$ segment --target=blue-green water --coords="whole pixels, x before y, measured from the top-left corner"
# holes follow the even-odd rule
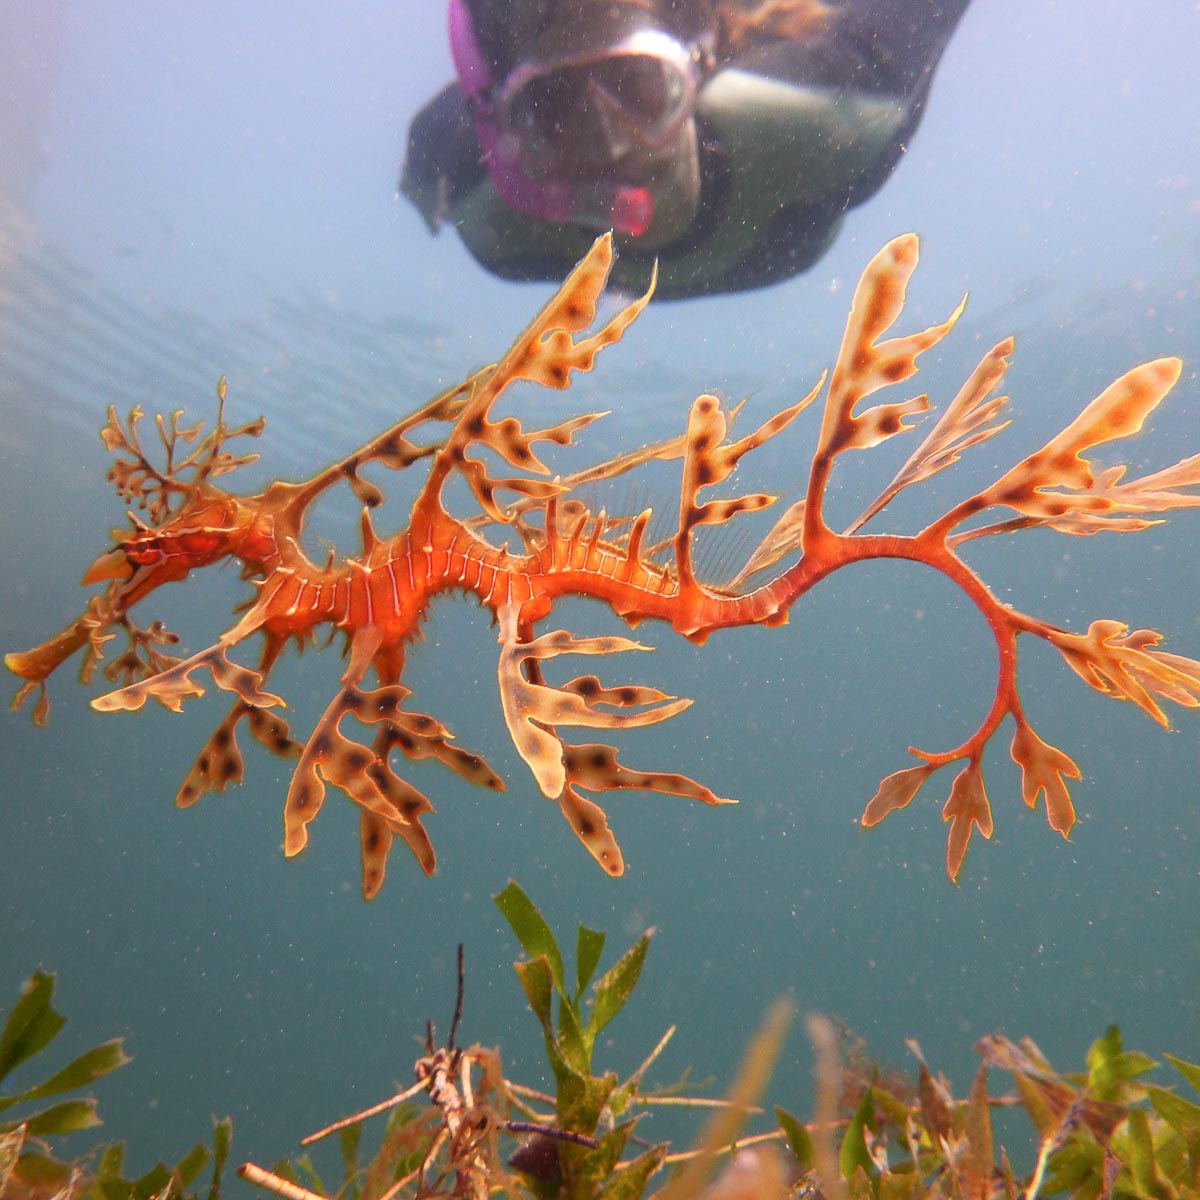
[[[514,1078],[540,1081],[539,1038],[510,972],[516,948],[489,899],[513,875],[567,935],[578,921],[610,930],[614,947],[658,927],[638,1002],[612,1030],[611,1065],[632,1067],[672,1021],[681,1028],[661,1070],[727,1077],[767,1003],[779,993],[841,1017],[895,1061],[910,1035],[963,1086],[973,1066],[972,1041],[995,1028],[1030,1036],[1065,1067],[1114,1019],[1137,1047],[1200,1058],[1200,717],[1182,712],[1174,735],[1085,689],[1050,650],[1025,650],[1022,696],[1039,733],[1078,759],[1080,824],[1068,845],[1025,808],[1001,737],[987,767],[997,835],[972,847],[959,888],[945,881],[940,776],[908,810],[867,834],[855,822],[879,777],[907,764],[906,746],[950,746],[990,701],[992,664],[986,630],[946,584],[913,568],[868,566],[833,577],[799,605],[786,629],[735,631],[698,649],[646,628],[659,653],[608,670],[697,700],[683,717],[621,740],[628,763],[692,774],[742,805],[712,812],[671,797],[616,794],[607,806],[630,867],[621,881],[600,874],[509,747],[495,695],[495,634],[473,604],[441,603],[405,676],[415,698],[508,777],[507,794],[483,793],[432,769],[411,776],[435,798],[439,875],[426,881],[398,847],[383,894],[369,907],[358,896],[357,816],[332,796],[298,862],[279,852],[285,765],[249,750],[246,786],[179,813],[170,800],[224,704],[210,695],[184,712],[100,717],[65,671],[46,731],[19,717],[0,722],[0,1005],[37,964],[56,970],[75,1048],[123,1032],[136,1062],[98,1089],[111,1132],[129,1137],[132,1167],[178,1153],[206,1131],[209,1113],[233,1113],[237,1156],[272,1162],[307,1132],[406,1083],[424,1019],[449,1020],[455,943],[468,946],[467,1038],[501,1043]],[[0,648],[27,648],[61,626],[84,602],[76,581],[122,519],[97,433],[107,404],[211,414],[215,377],[228,374],[235,418],[268,417],[256,479],[313,471],[500,351],[547,294],[485,277],[449,234],[433,241],[394,189],[408,118],[452,74],[438,6],[266,6],[69,3],[1,16],[0,457],[4,491]],[[1015,330],[1015,428],[897,506],[896,522],[935,514],[1041,442],[1122,369],[1152,355],[1181,353],[1189,368],[1132,453],[1141,467],[1200,451],[1200,114],[1193,69],[1200,19],[1189,3],[1017,5],[976,0],[943,61],[924,123],[897,174],[810,275],[763,293],[652,308],[583,388],[538,404],[540,412],[612,408],[563,469],[679,431],[695,392],[752,393],[758,414],[791,401],[833,358],[856,274],[884,240],[911,227],[925,239],[905,328],[940,319],[969,287],[972,307],[918,379],[944,405],[986,347]],[[969,558],[1006,599],[1076,629],[1103,615],[1165,630],[1169,649],[1200,656],[1200,518],[1186,511],[1145,534],[1089,539],[1034,535],[979,546]],[[195,578],[154,608],[195,650],[219,633],[243,591],[229,570]],[[278,675],[300,729],[328,702],[340,661],[308,654]],[[747,467],[757,485],[794,489],[816,426],[813,414]],[[834,501],[855,512],[912,445],[847,462]],[[809,1053],[797,1034],[773,1085],[775,1098],[805,1110]],[[562,605],[557,624],[584,636],[616,628],[610,613],[580,603]],[[350,502],[323,515],[323,531],[348,545],[355,516]],[[404,488],[387,480],[396,525],[404,522]]]

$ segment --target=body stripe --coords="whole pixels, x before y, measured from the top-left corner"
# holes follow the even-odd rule
[[[386,566],[391,588],[392,598],[392,612],[393,616],[398,617],[400,613],[400,601],[398,583],[395,574],[394,565],[394,561],[389,559]]]
[[[361,564],[354,564],[359,567],[365,600],[366,619],[363,627],[370,627],[374,625],[373,600],[370,583],[372,574],[371,569]]]

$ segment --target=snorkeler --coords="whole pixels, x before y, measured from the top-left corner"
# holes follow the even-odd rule
[[[477,260],[498,276],[519,280],[558,280],[585,251],[598,231],[614,229],[621,251],[613,281],[636,291],[645,287],[657,259],[659,297],[676,298],[755,288],[791,277],[813,265],[831,244],[848,210],[878,191],[893,169],[920,119],[934,69],[969,0],[565,0],[450,0],[450,41],[458,76],[416,116],[411,125],[400,190],[416,205],[433,233],[449,221]]]

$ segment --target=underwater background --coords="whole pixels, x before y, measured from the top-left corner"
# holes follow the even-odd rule
[[[611,1067],[632,1068],[672,1022],[680,1028],[656,1075],[728,1078],[768,1002],[779,994],[843,1019],[883,1057],[904,1063],[908,1036],[963,1089],[979,1035],[1030,1034],[1057,1066],[1072,1067],[1109,1022],[1120,1021],[1130,1047],[1200,1059],[1200,716],[1179,711],[1174,734],[1084,687],[1048,647],[1024,646],[1022,699],[1041,735],[1079,761],[1078,825],[1069,844],[1020,803],[1018,773],[999,737],[986,767],[997,834],[974,841],[957,888],[944,877],[943,777],[869,833],[856,820],[880,777],[909,764],[906,746],[949,747],[990,703],[994,652],[983,622],[933,573],[887,563],[838,574],[797,605],[786,628],[726,632],[699,649],[654,626],[639,632],[659,653],[609,670],[696,700],[681,718],[619,739],[629,764],[689,773],[742,805],[713,811],[668,796],[617,793],[606,806],[629,865],[620,881],[602,875],[508,744],[495,690],[496,635],[474,603],[440,601],[405,673],[415,708],[435,714],[508,778],[506,794],[485,793],[434,767],[409,776],[434,799],[439,873],[428,881],[398,847],[380,898],[366,906],[359,893],[357,814],[333,795],[297,862],[279,850],[288,765],[251,748],[245,785],[179,813],[171,799],[225,704],[210,694],[184,711],[100,716],[66,670],[51,682],[51,724],[39,732],[24,715],[0,720],[0,1007],[38,964],[56,971],[75,1049],[124,1033],[135,1063],[96,1088],[109,1134],[129,1137],[131,1171],[179,1154],[208,1131],[210,1114],[233,1114],[236,1157],[272,1163],[309,1131],[406,1085],[426,1018],[449,1024],[456,942],[467,945],[466,1041],[500,1042],[510,1077],[542,1083],[542,1039],[511,973],[517,947],[490,898],[515,876],[568,942],[576,922],[610,931],[611,954],[651,924],[658,928],[636,1003],[607,1032]],[[502,351],[552,290],[489,278],[448,231],[434,240],[395,189],[410,116],[453,75],[439,4],[46,3],[0,5],[0,432],[0,649],[28,649],[75,616],[86,600],[76,581],[123,519],[98,433],[108,403],[213,418],[216,377],[227,374],[234,422],[266,414],[261,461],[234,486],[311,473]],[[901,330],[943,319],[967,288],[972,300],[956,331],[924,359],[916,386],[943,407],[989,345],[1015,332],[1014,428],[891,509],[879,528],[934,517],[1056,431],[1119,372],[1151,356],[1182,354],[1185,376],[1128,453],[1142,470],[1200,451],[1200,110],[1194,77],[1200,13],[1190,0],[1021,4],[975,0],[942,60],[923,123],[896,173],[808,275],[757,293],[651,307],[618,347],[566,395],[526,394],[527,412],[614,410],[557,461],[565,471],[681,431],[694,394],[750,395],[752,418],[791,402],[833,361],[857,274],[888,237],[916,229],[924,250]],[[1185,510],[1143,534],[1080,539],[1039,532],[973,546],[965,556],[1004,599],[1077,630],[1099,616],[1164,630],[1169,651],[1200,655],[1200,516]],[[149,607],[198,650],[220,633],[245,590],[230,569],[157,594]],[[786,492],[801,487],[818,415],[812,410],[748,464],[750,485]],[[341,660],[311,652],[275,674],[304,730],[332,695]],[[831,501],[856,513],[912,449],[911,442],[846,461]],[[806,1112],[810,1051],[797,1031],[772,1085],[772,1098]],[[618,629],[607,610],[580,602],[559,606],[559,625],[585,636]],[[357,544],[350,497],[320,513],[319,532],[346,550]],[[386,478],[388,529],[405,523],[408,481]],[[691,1127],[654,1116],[639,1131],[653,1138]]]

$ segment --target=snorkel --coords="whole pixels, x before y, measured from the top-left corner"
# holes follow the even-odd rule
[[[704,57],[702,48],[657,26],[642,5],[607,5],[601,31],[578,18],[584,7],[564,6],[565,21],[546,30],[521,49],[520,60],[499,79],[484,52],[467,0],[449,0],[450,42],[461,88],[467,99],[494,191],[515,211],[549,222],[580,225],[640,237],[672,218],[672,207],[694,209],[699,188],[693,117]],[[673,203],[662,204],[667,191]]]

